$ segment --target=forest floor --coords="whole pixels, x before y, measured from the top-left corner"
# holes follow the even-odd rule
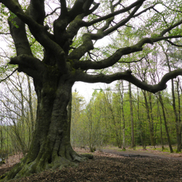
[[[38,174],[34,174],[28,177],[23,178],[19,180],[11,180],[18,182],[82,182],[131,182],[143,182],[141,181],[150,182],[182,182],[182,154],[170,154],[166,152],[160,152],[148,149],[146,150],[134,150],[128,149],[125,151],[120,150],[116,148],[106,148],[101,151],[97,151],[93,153],[94,158],[84,162],[79,163],[77,167],[73,167],[65,168],[61,170],[49,170]],[[9,157],[9,161],[7,163],[0,166],[0,175],[12,169],[12,167],[21,157],[20,153],[18,156]],[[80,149],[76,148],[75,150],[79,153],[89,153],[89,151],[84,149]],[[13,162],[10,160],[14,160]]]

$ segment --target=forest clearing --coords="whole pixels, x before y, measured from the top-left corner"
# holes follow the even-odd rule
[[[105,152],[99,151],[95,151],[93,154],[94,158],[79,164],[75,167],[71,167],[65,168],[61,170],[50,170],[37,174],[33,174],[30,176],[16,180],[11,180],[18,182],[66,182],[92,182],[99,181],[116,182],[124,182],[128,181],[135,182],[144,182],[148,181],[153,182],[178,182],[182,181],[182,154],[171,154],[167,152],[163,152],[150,149],[144,151],[140,149],[136,150],[128,149],[122,152],[113,147],[110,147],[102,150]],[[12,167],[4,165],[3,169],[0,166],[0,175],[7,171],[11,170]],[[79,154],[89,153],[89,150],[74,148]],[[17,156],[17,162],[20,156],[21,155]]]

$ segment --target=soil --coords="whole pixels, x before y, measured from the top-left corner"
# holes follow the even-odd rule
[[[109,149],[105,149],[102,151],[97,151],[93,153],[94,158],[84,162],[79,163],[77,167],[73,167],[65,168],[61,170],[53,170],[45,171],[41,173],[32,175],[28,177],[23,178],[19,180],[13,180],[11,181],[28,182],[90,182],[139,182],[143,181],[148,182],[182,182],[182,154],[173,154],[153,153],[149,151],[133,151],[129,150],[124,152],[124,151],[113,150]],[[0,175],[12,169],[14,164],[12,161],[11,165],[7,166],[8,163],[2,165],[0,169]],[[89,153],[86,149],[75,149],[79,153]],[[17,158],[17,162],[20,158],[12,156],[12,160],[13,159]]]

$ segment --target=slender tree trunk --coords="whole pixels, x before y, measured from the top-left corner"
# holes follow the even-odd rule
[[[174,87],[174,81],[172,78],[171,82],[172,90],[172,99],[173,103],[172,104],[175,118],[176,126],[176,131],[177,145],[177,152],[180,152],[181,150],[181,143],[180,128],[178,118],[178,116],[176,106],[176,101]]]
[[[112,106],[112,104],[110,102],[108,96],[107,98],[107,94],[104,93],[104,97],[105,101],[108,105],[108,108],[110,112],[111,117],[114,127],[115,137],[116,143],[119,149],[120,147],[121,149],[122,143],[120,132],[120,126],[118,129],[118,124],[116,120]]]
[[[148,92],[149,98],[149,106],[150,110],[149,108],[150,113],[149,111],[150,117],[150,119],[152,131],[153,145],[155,149],[156,142],[155,139],[155,133],[153,133],[157,130],[154,129],[153,114],[152,109],[153,111],[152,106],[153,108],[152,103],[152,93]]]
[[[170,137],[167,124],[166,114],[165,113],[163,100],[161,95],[159,92],[158,96],[159,94],[159,102],[160,102],[163,114],[164,122],[167,136],[169,148],[171,153],[173,153],[173,149],[171,143]]]
[[[162,124],[162,120],[159,106],[159,102],[157,100],[157,110],[158,108],[157,114],[159,118],[160,122],[160,138],[161,142],[162,152],[164,149],[163,141],[163,137]]]
[[[174,87],[174,79],[171,79],[171,85],[172,99],[173,103],[172,103],[175,119],[176,127],[176,131],[177,147],[177,152],[180,152],[181,150],[181,127],[179,122],[178,117],[176,106],[175,90]],[[166,56],[167,64],[169,71],[170,73],[171,71],[171,67],[169,58],[168,54],[164,51],[164,52]]]
[[[130,109],[131,123],[131,147],[134,148],[135,146],[134,131],[134,127],[133,112],[133,104],[132,100],[131,87],[131,83],[129,83],[129,95],[130,105]]]
[[[180,124],[181,138],[181,142],[182,140],[182,125],[181,112],[181,100],[182,92],[182,88],[180,85],[178,89],[180,90],[181,94],[180,93],[178,97],[179,101],[178,102],[179,106],[178,104],[179,110],[179,120]],[[182,143],[181,145],[181,150],[182,148]]]
[[[30,80],[29,76],[27,74],[27,81],[28,87],[28,91],[29,97],[28,95],[29,99],[28,102],[30,115],[30,119],[31,127],[29,127],[29,138],[28,149],[31,142],[32,138],[32,134],[34,130],[35,126],[34,114],[32,104],[33,104],[32,99],[32,91],[31,87]]]
[[[181,152],[182,147],[181,138],[182,127],[181,120],[181,105],[180,96],[179,81],[179,77],[176,83],[177,85],[177,94],[178,98],[177,96],[178,104],[178,109],[177,113],[178,119],[178,131],[179,129],[178,133],[179,137],[178,135],[178,143],[177,152]]]
[[[137,114],[139,125],[139,135],[142,145],[143,149],[146,149],[146,147],[143,137],[143,132],[142,119],[140,111],[140,101],[139,92],[139,88],[137,88],[137,112],[138,116]]]
[[[150,138],[151,145],[154,146],[154,134],[153,127],[150,116],[149,104],[147,98],[146,91],[143,91],[144,98],[145,102],[146,111],[147,113],[147,117],[149,124]]]
[[[123,142],[122,149],[125,150],[126,149],[125,146],[125,121],[124,106],[124,100],[123,96],[124,94],[124,90],[123,81],[121,81],[121,89],[120,87],[120,83],[119,86],[119,91],[121,99],[121,110],[123,125],[122,129],[123,133]]]

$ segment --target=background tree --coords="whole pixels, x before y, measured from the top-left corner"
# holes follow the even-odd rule
[[[32,92],[33,86],[31,81],[29,77],[18,73],[10,78],[7,79],[3,84],[3,88],[1,97],[0,101],[2,104],[1,110],[2,112],[1,116],[3,119],[3,125],[5,130],[7,130],[7,131],[11,145],[10,149],[12,153],[12,151],[16,151],[21,152],[25,155],[29,148],[32,139],[32,135],[34,131],[35,125],[35,121],[36,109],[35,111],[36,103],[36,99],[35,94],[36,93]]]
[[[122,149],[125,150],[125,142],[126,144],[125,139],[125,121],[124,106],[124,98],[123,100],[124,90],[123,81],[120,81],[122,82],[118,84],[118,91],[120,96],[121,108],[122,121],[124,121],[122,123],[123,127],[122,125],[123,138]]]
[[[81,117],[82,113],[83,111],[84,113],[85,101],[83,97],[79,95],[79,93],[75,90],[76,91],[72,93],[72,104],[71,113],[72,111],[71,120],[71,140],[72,146],[77,146],[84,147],[84,134],[82,129],[81,131],[81,129],[84,124]]]
[[[182,24],[180,7],[175,6],[181,2],[173,1],[153,2],[146,0],[137,0],[132,3],[128,1],[101,1],[97,3],[92,0],[77,0],[73,1],[68,5],[66,0],[60,0],[58,4],[53,1],[33,0],[25,2],[14,0],[0,0],[1,6],[3,5],[3,16],[5,11],[9,16],[8,20],[10,33],[13,39],[16,52],[16,56],[11,58],[9,64],[18,65],[18,71],[23,72],[32,77],[38,101],[37,108],[37,114],[35,130],[29,152],[26,156],[9,174],[4,176],[6,179],[17,178],[47,169],[61,167],[74,164],[77,161],[83,161],[85,157],[78,155],[72,148],[70,142],[70,121],[68,117],[67,107],[71,96],[71,88],[76,81],[80,81],[92,83],[99,82],[109,83],[115,80],[126,80],[143,89],[154,93],[166,88],[166,82],[170,79],[182,74],[182,69],[178,69],[170,72],[163,76],[158,84],[152,85],[146,83],[137,78],[133,75],[131,70],[120,71],[108,74],[104,74],[103,69],[109,68],[118,63],[121,57],[125,58],[126,56],[143,50],[145,44],[154,44],[159,41],[169,40],[172,41],[172,38],[181,38],[181,24]],[[140,40],[138,37],[126,47],[118,48],[117,51],[111,54],[106,57],[98,48],[96,42],[103,41],[103,38],[125,27],[126,26],[133,26],[132,31],[136,31],[140,32]],[[42,46],[43,58],[39,57],[32,52],[28,34],[29,34]],[[90,73],[86,71],[90,69],[98,71]],[[171,14],[178,15],[171,20]],[[50,11],[50,6],[55,7]],[[158,9],[162,6],[162,10]]]
[[[176,130],[177,146],[177,152],[180,152],[181,150],[181,146],[182,148],[181,143],[181,126],[179,113],[177,107],[177,103],[179,106],[179,102],[176,103],[175,87],[174,80],[175,79],[171,79],[171,86],[172,102],[173,110],[175,118],[176,126]],[[176,59],[175,58],[173,62],[171,59],[171,62],[170,62],[168,54],[167,55],[168,50],[165,51],[163,46],[162,46],[164,53],[166,57],[167,63],[166,61],[167,65],[167,66],[170,72],[172,70],[171,67],[175,68],[175,63]],[[177,94],[179,90],[177,87]],[[178,81],[177,83],[179,83]],[[178,85],[177,86],[178,88]]]

